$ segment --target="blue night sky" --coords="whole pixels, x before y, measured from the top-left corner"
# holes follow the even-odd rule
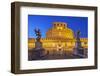
[[[55,22],[64,22],[68,24],[68,28],[72,29],[74,32],[78,32],[76,31],[79,30],[81,31],[81,33],[80,37],[87,38],[88,36],[88,17],[81,17],[67,16],[57,16],[43,15],[28,15],[28,38],[36,38],[36,36],[34,30],[35,28],[39,28],[41,32],[42,36],[43,39],[46,35],[45,35],[48,29],[52,27],[52,23]]]

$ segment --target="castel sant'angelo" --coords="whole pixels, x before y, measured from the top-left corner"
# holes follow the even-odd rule
[[[67,52],[72,52],[75,46],[76,40],[73,30],[67,27],[67,23],[61,22],[54,22],[52,28],[48,29],[48,31],[46,33],[46,37],[45,38],[41,38],[42,45],[45,50],[51,53],[53,53],[55,51],[63,51],[63,50]],[[36,42],[35,38],[29,38],[28,41],[28,49],[31,49],[35,47],[35,40]],[[81,43],[82,47],[87,49],[88,47],[88,38],[80,38]]]

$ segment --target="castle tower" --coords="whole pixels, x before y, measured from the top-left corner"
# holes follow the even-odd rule
[[[52,39],[56,38],[57,40],[57,38],[66,39],[73,39],[74,38],[74,34],[72,30],[71,29],[66,26],[68,26],[67,23],[61,22],[54,22],[53,25],[53,27],[48,30],[46,34],[46,38],[54,38]]]

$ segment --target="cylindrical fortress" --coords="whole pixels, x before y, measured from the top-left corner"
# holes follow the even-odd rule
[[[53,25],[54,26],[47,31],[46,36],[48,38],[60,38],[69,39],[73,39],[74,38],[74,34],[72,30],[67,27],[68,25],[66,23],[62,22],[54,22]]]
[[[53,26],[49,29],[48,30],[46,33],[46,37],[45,38],[41,38],[41,41],[43,45],[43,47],[46,51],[44,52],[50,51],[48,52],[53,53],[55,51],[59,50],[60,48],[60,51],[65,50],[63,51],[72,52],[74,47],[75,47],[76,40],[74,36],[74,31],[69,28],[67,23],[61,22],[55,22],[51,25]],[[29,38],[28,43],[28,48],[30,49],[35,48],[35,38]],[[88,39],[86,38],[80,38],[80,39],[82,46],[82,47],[87,48],[88,46]]]

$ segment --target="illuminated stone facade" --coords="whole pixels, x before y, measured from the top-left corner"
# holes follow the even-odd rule
[[[74,32],[69,28],[68,28],[66,23],[62,22],[54,22],[53,25],[53,27],[49,29],[48,30],[46,33],[46,37],[41,39],[42,45],[43,43],[43,48],[47,51],[51,52],[52,54],[55,50],[58,51],[60,50],[61,51],[63,51],[63,50],[68,52],[72,52],[74,47],[75,47],[75,44],[76,40],[74,36]],[[33,38],[29,38],[28,41],[28,48],[31,49],[35,47],[35,39]],[[81,43],[82,47],[87,48],[88,46],[88,39],[86,38],[80,38]]]

